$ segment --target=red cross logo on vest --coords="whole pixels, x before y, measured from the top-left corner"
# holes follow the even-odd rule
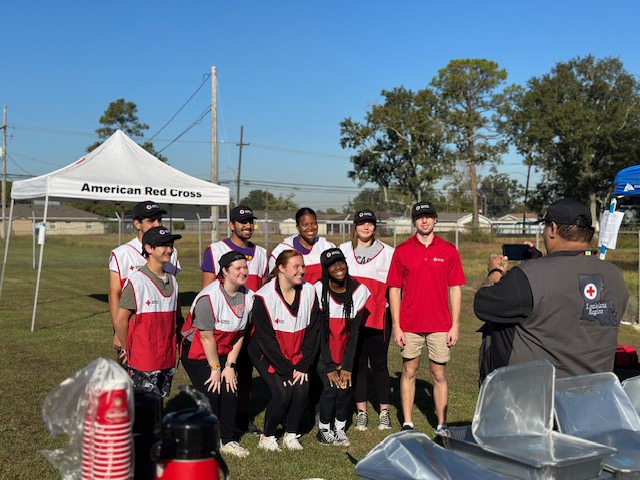
[[[133,271],[134,269],[135,271],[135,265],[134,267],[133,265],[129,267],[129,270]]]
[[[151,302],[152,301],[148,300],[145,302],[148,307],[151,303]]]
[[[589,300],[594,300],[597,296],[597,289],[595,285],[592,283],[590,283],[584,287],[583,293],[585,297]]]

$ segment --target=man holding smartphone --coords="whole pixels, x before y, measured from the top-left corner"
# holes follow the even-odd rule
[[[555,367],[558,378],[613,370],[619,324],[626,308],[629,293],[621,273],[616,266],[593,255],[589,246],[595,231],[588,206],[569,198],[555,201],[549,206],[544,219],[543,237],[547,255],[538,259],[526,260],[508,271],[508,257],[501,254],[492,254],[489,259],[487,279],[475,295],[474,312],[485,323],[481,329],[483,336],[479,359],[480,383],[492,371],[500,367],[547,358]]]

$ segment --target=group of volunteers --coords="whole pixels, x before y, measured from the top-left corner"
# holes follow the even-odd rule
[[[243,457],[250,453],[238,443],[238,431],[259,434],[258,448],[270,451],[303,450],[299,440],[306,418],[315,417],[318,443],[329,445],[350,446],[347,428],[355,409],[354,429],[368,429],[367,396],[369,367],[378,406],[378,429],[392,429],[388,351],[390,339],[399,347],[403,362],[400,384],[402,430],[413,430],[413,409],[422,350],[426,347],[436,418],[435,435],[447,436],[448,385],[445,367],[459,338],[462,293],[465,277],[457,248],[434,233],[438,215],[432,202],[419,201],[410,210],[415,234],[395,249],[376,238],[377,216],[371,209],[356,212],[351,240],[338,246],[319,236],[316,213],[310,208],[300,208],[295,217],[298,234],[284,239],[271,253],[251,242],[256,217],[249,206],[233,207],[229,221],[230,237],[207,246],[202,263],[202,288],[191,305],[186,319],[182,318],[176,277],[181,268],[174,242],[181,238],[160,225],[165,209],[148,200],[133,207],[133,223],[139,236],[111,252],[109,302],[115,336],[113,342],[136,387],[153,388],[168,396],[178,355],[193,385],[206,395],[220,423],[221,452]],[[606,356],[629,296],[617,267],[584,254],[593,233],[575,239],[575,230],[591,224],[591,216],[571,202],[548,207],[543,236],[549,253],[539,267],[525,262],[508,271],[508,258],[496,254],[489,257],[487,282],[476,292],[475,313],[484,322],[479,374],[483,377],[496,368],[537,358],[547,358],[556,365],[564,361],[581,366],[567,371],[611,371],[614,361]],[[270,393],[262,430],[253,424],[250,415],[253,368],[257,371]],[[575,346],[578,351],[562,355],[554,353],[564,345]],[[280,444],[275,434],[281,425],[285,431]],[[579,278],[579,285],[573,285],[566,275]],[[571,263],[577,254],[585,259]],[[548,299],[561,294],[557,303]],[[596,341],[603,334],[606,342]]]

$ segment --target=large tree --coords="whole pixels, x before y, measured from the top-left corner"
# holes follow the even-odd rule
[[[505,173],[499,173],[495,167],[491,169],[491,173],[480,180],[479,193],[482,203],[486,206],[483,210],[484,215],[491,218],[503,216],[508,213],[512,213],[515,209],[521,206],[524,189],[520,183]]]
[[[294,194],[292,193],[286,195],[281,194],[277,197],[268,191],[257,189],[249,191],[249,194],[240,200],[240,204],[248,206],[256,210],[269,210],[273,211],[278,210],[292,211],[300,209],[294,200]]]
[[[530,79],[518,96],[513,108],[504,110],[507,120],[503,127],[511,136],[519,152],[543,171],[543,177],[534,199],[534,205],[540,205],[562,196],[572,197],[589,203],[594,221],[607,203],[615,174],[618,170],[634,163],[640,151],[640,90],[637,78],[626,71],[619,59],[609,57],[599,60],[590,55],[555,64],[550,73]]]
[[[396,212],[404,212],[407,208],[407,203],[410,202],[409,195],[401,195],[396,188],[385,192],[382,188],[365,188],[358,193],[344,208],[344,213],[354,213],[363,209],[371,209],[378,213],[393,211]]]
[[[137,113],[137,105],[132,102],[127,102],[123,97],[109,104],[108,108],[100,118],[98,122],[104,126],[95,130],[100,141],[96,142],[87,148],[87,152],[94,150],[118,130],[122,130],[126,134],[131,137],[136,137],[140,138],[144,137],[144,133],[149,127],[148,125],[140,122]],[[156,151],[152,142],[146,141],[140,145],[150,153],[166,163],[167,159]]]
[[[473,205],[473,214],[474,224],[478,226],[478,180],[477,167],[487,162],[501,162],[501,155],[507,151],[507,145],[505,140],[497,129],[499,109],[509,102],[515,87],[506,85],[507,71],[499,68],[497,63],[483,59],[460,59],[451,61],[445,68],[441,69],[431,83],[439,100],[439,111],[448,131],[448,141],[455,146],[457,161],[464,165],[468,172],[468,185]]]
[[[414,201],[421,200],[423,195],[446,172],[448,159],[443,128],[436,114],[436,98],[431,90],[426,89],[415,92],[401,87],[388,91],[381,91],[385,102],[381,105],[374,105],[367,114],[364,122],[360,123],[347,118],[341,122],[341,147],[356,150],[351,157],[354,169],[347,173],[350,178],[358,181],[359,185],[374,183],[385,192],[384,202],[388,201],[388,190],[395,186],[409,193]]]

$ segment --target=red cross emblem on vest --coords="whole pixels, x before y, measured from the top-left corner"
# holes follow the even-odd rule
[[[589,284],[585,286],[583,291],[584,295],[587,299],[592,300],[596,298],[598,293],[596,287],[593,283],[589,283]]]

